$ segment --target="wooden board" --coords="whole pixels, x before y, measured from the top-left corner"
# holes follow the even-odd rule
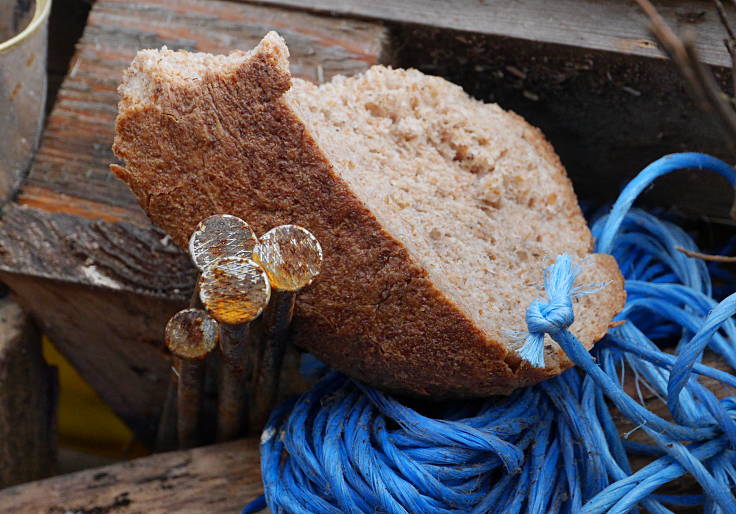
[[[51,280],[11,274],[1,274],[0,279],[16,291],[25,293],[19,300],[27,310],[34,312],[43,322],[44,331],[70,362],[121,418],[131,427],[142,442],[150,445],[154,439],[169,377],[170,363],[160,341],[165,323],[181,306],[177,303],[142,295]]]
[[[190,450],[165,453],[124,463],[69,474],[28,484],[0,490],[0,512],[9,514],[86,513],[129,512],[152,514],[177,512],[196,514],[236,513],[262,492],[257,441],[251,439]]]
[[[459,0],[370,0],[260,0],[264,4],[298,8],[312,11],[365,18],[487,35],[509,37],[527,41],[558,44],[593,50],[600,50],[651,57],[662,57],[661,53],[648,31],[646,17],[633,1],[619,0],[606,1],[594,0],[481,0],[477,1]],[[691,28],[698,33],[698,47],[706,63],[730,68],[730,59],[723,44],[725,34],[712,3],[698,0],[674,0],[666,2],[654,1],[664,18],[676,29]]]
[[[319,82],[338,74],[353,74],[379,61],[386,36],[384,28],[379,24],[284,11],[280,9],[208,0],[100,0],[93,6],[88,23],[48,121],[40,149],[15,202],[4,207],[0,224],[0,278],[14,289],[20,302],[32,313],[65,356],[145,443],[152,443],[168,377],[170,363],[161,343],[165,322],[189,298],[195,275],[188,258],[149,222],[126,186],[109,173],[117,98],[116,88],[123,72],[138,49],[164,46],[219,53],[252,48],[268,30],[277,29],[290,45],[292,71],[298,76]]]
[[[56,460],[56,375],[53,369],[47,366],[42,356],[40,335],[28,317],[14,301],[7,297],[0,299],[0,488],[45,477],[54,473]]]

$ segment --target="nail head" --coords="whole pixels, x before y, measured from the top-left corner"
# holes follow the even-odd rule
[[[217,259],[223,257],[237,257],[250,259],[258,241],[254,232],[247,222],[235,216],[227,214],[211,216],[199,223],[189,240],[189,251],[193,262],[202,272]]]
[[[270,230],[259,239],[259,243],[254,251],[253,257],[265,270],[273,288],[282,291],[296,291],[311,283],[319,273],[323,258],[322,248],[315,236],[305,228],[295,225],[281,225]]]
[[[200,299],[208,313],[219,322],[234,325],[248,322],[256,318],[266,306],[270,298],[271,290],[268,278],[264,270],[256,263],[249,259],[240,257],[221,257],[213,262],[203,272],[199,281]]]
[[[185,309],[174,315],[167,324],[165,330],[165,342],[170,351],[178,357],[189,359],[202,358],[215,348],[219,339],[219,328],[217,322],[204,311],[200,309]]]

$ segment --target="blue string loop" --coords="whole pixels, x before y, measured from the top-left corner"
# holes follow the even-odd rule
[[[736,189],[736,171],[729,165],[711,156],[699,153],[678,153],[665,156],[655,161],[642,170],[624,189],[615,203],[598,238],[596,248],[599,253],[612,253],[613,247],[613,241],[626,215],[630,210],[636,198],[658,178],[671,172],[686,169],[697,169],[714,171],[726,178],[732,187]]]
[[[736,513],[736,414],[736,396],[719,399],[700,380],[702,376],[730,387],[736,386],[734,375],[706,364],[705,351],[733,368],[736,364],[736,293],[717,303],[710,276],[733,277],[676,250],[677,245],[696,251],[695,242],[680,228],[631,207],[637,195],[657,177],[681,168],[712,169],[736,184],[736,171],[710,156],[689,153],[669,155],[650,165],[625,188],[609,215],[598,219],[591,227],[599,249],[615,256],[626,280],[627,304],[616,320],[623,321],[589,352],[568,329],[574,321],[572,302],[576,295],[591,293],[573,285],[579,268],[563,254],[545,271],[545,297],[531,303],[526,314],[528,333],[519,354],[533,365],[543,366],[545,333],[560,346],[577,366],[546,382],[517,391],[508,397],[450,402],[434,406],[429,414],[340,374],[329,371],[308,393],[275,409],[262,435],[261,460],[266,502],[273,513],[488,513],[545,512],[626,513],[640,505],[652,513],[670,513],[684,506],[699,506],[705,513]],[[689,472],[700,487],[696,494],[663,494],[662,487]],[[260,498],[243,511],[256,512],[264,503]],[[657,414],[649,409],[658,404]]]

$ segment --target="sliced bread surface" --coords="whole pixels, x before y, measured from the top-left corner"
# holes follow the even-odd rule
[[[292,78],[288,71],[288,50],[279,36],[271,32],[254,51],[220,56],[163,50],[140,51],[122,82],[114,150],[126,167],[113,166],[113,171],[128,183],[151,218],[183,246],[197,222],[214,213],[230,213],[244,218],[261,234],[275,225],[294,222],[314,232],[324,248],[325,260],[321,277],[300,295],[292,331],[295,342],[336,368],[387,390],[436,397],[501,395],[559,373],[571,365],[555,342],[546,341],[544,369],[532,368],[515,354],[522,342],[508,333],[525,330],[525,308],[541,294],[542,270],[564,252],[585,263],[579,283],[607,283],[605,289],[576,301],[573,331],[589,349],[603,335],[625,299],[621,276],[612,257],[591,254],[592,240],[563,167],[542,134],[517,115],[470,98],[455,84],[411,70],[396,70],[378,66],[353,78],[340,77],[320,86]]]

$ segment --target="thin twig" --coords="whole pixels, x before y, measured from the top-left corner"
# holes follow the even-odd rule
[[[727,32],[730,40],[736,40],[736,36],[730,25],[727,14],[725,10],[725,6],[723,4],[720,0],[714,0],[720,20]]]
[[[682,42],[667,24],[652,4],[647,0],[636,0],[639,5],[649,18],[651,23],[651,30],[660,44],[671,59],[677,66],[681,73],[685,76],[686,80],[685,84],[694,100],[699,104],[701,108],[708,109],[708,104],[703,92],[701,84],[697,81],[693,70],[689,65],[687,55]]]
[[[698,252],[686,249],[680,246],[676,246],[675,249],[686,255],[686,256],[712,262],[729,263],[736,263],[736,257],[729,256],[715,255]]]
[[[736,155],[736,117],[730,101],[726,99],[726,95],[721,91],[711,73],[699,59],[692,34],[686,34],[684,39],[680,39],[667,24],[649,0],[635,0],[650,19],[652,32],[686,79],[685,84],[695,102],[704,110],[715,114],[724,132],[731,151]]]

